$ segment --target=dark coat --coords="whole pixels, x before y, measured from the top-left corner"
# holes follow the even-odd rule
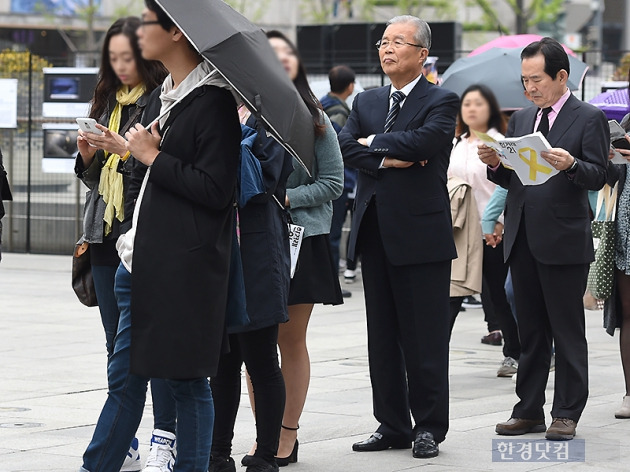
[[[234,99],[227,90],[205,85],[192,92],[172,110],[163,130],[160,152],[152,165],[149,179],[141,204],[134,243],[131,311],[132,317],[131,372],[148,377],[175,379],[187,379],[213,376],[216,372],[224,334],[229,263],[233,231],[233,218],[239,149],[241,132]],[[159,93],[153,93],[143,120],[145,126],[160,109]]]
[[[571,95],[560,111],[547,137],[552,147],[563,148],[579,161],[576,174],[572,178],[565,172],[560,172],[541,185],[524,186],[514,172],[500,165],[496,171],[488,170],[488,178],[508,190],[505,211],[504,256],[507,262],[515,241],[524,211],[527,236],[531,252],[540,263],[552,265],[588,264],[594,260],[594,252],[590,221],[588,190],[600,190],[605,183],[609,142],[608,124],[604,113],[592,105],[582,102]],[[513,114],[508,125],[507,137],[526,135],[532,133],[538,107],[528,107]]]
[[[249,324],[233,331],[251,331],[288,321],[287,307],[290,279],[290,259],[286,213],[273,198],[275,196],[279,202],[284,202],[286,193],[286,181],[289,175],[293,171],[292,156],[286,152],[282,146],[266,134],[265,130],[258,126],[254,118],[250,117],[246,124],[258,132],[252,151],[261,164],[266,193],[252,197],[243,208],[239,208],[240,245],[246,296],[246,309],[250,320]]]
[[[2,152],[0,149],[0,219],[5,215],[5,210],[2,202],[3,200],[8,201],[12,201],[12,195],[10,190],[8,181],[7,177],[7,173],[3,165],[3,159]]]
[[[357,191],[348,251],[348,257],[354,261],[357,239],[364,214],[371,199],[375,195],[380,232],[388,258],[393,265],[418,264],[450,260],[457,256],[453,239],[450,206],[446,182],[459,99],[454,93],[435,86],[422,77],[407,97],[390,133],[382,133],[389,106],[389,86],[363,92],[355,98],[349,119],[339,136],[345,165],[359,169]],[[428,160],[426,167],[416,164],[406,169],[378,168],[385,156],[413,162]],[[377,134],[369,148],[357,143],[358,138],[366,137]]]
[[[614,272],[613,275],[613,290],[611,295],[605,302],[603,316],[604,316],[603,325],[609,335],[614,335],[615,328],[620,328],[622,319],[621,315],[622,311],[621,301],[618,296]],[[618,194],[617,205],[619,205],[621,194],[626,182],[627,174],[627,165],[623,164],[620,165],[609,162],[608,167],[607,183],[611,186],[618,182]],[[621,123],[626,131],[630,131],[630,114],[625,116]]]

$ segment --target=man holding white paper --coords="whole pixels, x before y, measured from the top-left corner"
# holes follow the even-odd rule
[[[525,47],[521,55],[522,80],[526,95],[536,106],[517,111],[509,121],[507,137],[523,136],[539,130],[553,147],[539,154],[545,161],[560,172],[540,185],[526,187],[512,171],[502,165],[495,151],[484,145],[479,146],[479,158],[488,165],[488,178],[508,190],[505,215],[504,252],[512,272],[520,337],[522,348],[516,390],[520,400],[515,406],[509,421],[497,424],[496,433],[503,435],[518,435],[534,432],[546,432],[546,438],[552,440],[567,440],[573,438],[588,396],[588,371],[583,298],[589,265],[594,259],[587,190],[600,190],[605,183],[609,139],[608,124],[604,113],[592,105],[582,102],[572,95],[566,84],[569,74],[569,60],[561,45],[551,38],[544,38]],[[552,342],[555,346],[556,363],[554,396],[551,414],[553,421],[547,430],[543,409],[551,356]]]

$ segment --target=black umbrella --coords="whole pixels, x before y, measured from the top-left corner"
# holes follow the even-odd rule
[[[311,114],[273,51],[264,32],[221,0],[198,0],[193,2],[180,0],[155,0],[201,54],[226,80],[238,94],[251,112],[265,127],[270,134],[277,140],[310,172],[314,158],[314,132]]]
[[[467,87],[474,84],[483,84],[489,87],[495,95],[501,108],[505,110],[514,110],[533,105],[524,95],[524,90],[521,80],[521,60],[520,55],[523,48],[494,48],[476,55],[458,59],[443,73],[441,86],[461,95]],[[589,66],[569,54],[570,73],[567,85],[570,90],[578,90]]]

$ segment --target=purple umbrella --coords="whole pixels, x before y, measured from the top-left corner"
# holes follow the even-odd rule
[[[619,89],[609,90],[598,95],[588,102],[603,110],[608,119],[614,119],[620,122],[629,111],[630,105],[630,100],[628,87],[623,89]]]

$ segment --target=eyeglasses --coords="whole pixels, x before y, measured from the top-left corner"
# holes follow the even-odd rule
[[[147,25],[160,24],[160,22],[156,20],[153,20],[147,21],[144,20],[140,22],[140,26],[143,27]]]
[[[424,48],[424,46],[407,42],[400,40],[391,41],[387,40],[380,40],[375,43],[377,50],[386,49],[392,45],[394,49],[398,49],[406,45],[422,48]]]

